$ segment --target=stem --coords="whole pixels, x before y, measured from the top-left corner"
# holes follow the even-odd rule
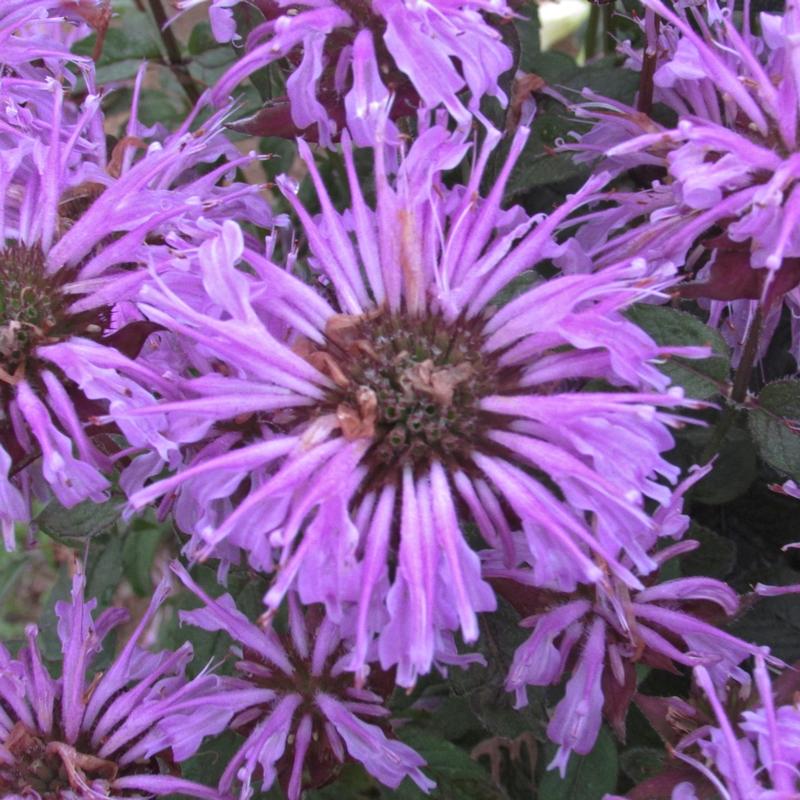
[[[738,369],[737,369],[731,394],[731,401],[737,404],[742,403],[745,398],[756,359],[762,324],[762,309],[758,306],[752,319],[744,345]]]
[[[154,18],[167,54],[167,62],[192,104],[196,104],[200,97],[200,92],[188,70],[181,54],[180,48],[171,28],[167,24],[167,18],[160,0],[147,0]]]
[[[602,19],[603,23],[602,42],[602,51],[605,56],[615,51],[614,35],[615,21],[614,22],[615,2],[602,6]]]
[[[649,115],[652,108],[654,88],[654,74],[657,66],[658,44],[658,35],[660,20],[649,8],[645,14],[653,15],[653,26],[645,25],[648,33],[640,77],[637,101],[637,110]]]
[[[742,352],[741,358],[734,379],[728,402],[700,459],[700,464],[706,464],[718,452],[727,433],[731,427],[739,411],[738,407],[745,399],[756,360],[762,325],[762,308],[758,306],[751,321]]]
[[[595,56],[597,52],[597,42],[600,18],[600,11],[598,6],[593,4],[591,7],[587,27],[585,49],[585,59],[587,62]]]

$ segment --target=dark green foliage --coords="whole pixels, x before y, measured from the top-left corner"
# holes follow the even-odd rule
[[[800,380],[783,380],[771,383],[764,387],[752,404],[748,418],[749,426],[762,458],[780,472],[795,480],[800,480]]]
[[[602,728],[594,748],[587,756],[572,756],[564,778],[560,777],[557,771],[550,771],[545,774],[538,786],[538,800],[601,800],[608,792],[613,792],[616,786],[619,767],[617,752],[613,738],[606,728]],[[544,760],[547,764],[554,757],[556,748],[549,743],[544,749]]]

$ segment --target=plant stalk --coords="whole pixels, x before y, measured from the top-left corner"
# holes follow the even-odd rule
[[[708,443],[704,449],[700,461],[701,465],[708,463],[718,452],[739,411],[739,407],[745,400],[755,364],[762,327],[762,308],[758,306],[752,320],[746,337],[739,364],[735,374],[732,388],[726,405]]]
[[[148,4],[154,19],[167,54],[167,63],[177,79],[192,104],[196,104],[200,97],[201,93],[189,72],[183,59],[179,45],[171,28],[167,24],[167,18],[160,0],[148,0]]]

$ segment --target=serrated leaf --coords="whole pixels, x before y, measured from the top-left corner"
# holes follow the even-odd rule
[[[727,577],[732,571],[736,562],[737,548],[735,542],[692,520],[691,525],[684,538],[698,540],[701,544],[697,549],[683,556],[680,560],[681,573],[685,576],[703,576],[721,580]]]
[[[638,88],[639,80],[639,73],[623,67],[615,62],[615,56],[594,62],[590,65],[584,67],[574,74],[556,82],[562,85],[580,91],[585,88],[589,88],[602,95],[625,103],[631,103]]]
[[[571,179],[580,179],[588,175],[589,170],[586,165],[576,163],[569,153],[554,153],[553,148],[574,129],[574,122],[567,116],[565,111],[559,110],[550,112],[541,112],[534,118],[529,139],[509,179],[507,194],[513,196],[533,188],[553,183],[559,183]]]
[[[761,456],[771,466],[795,480],[800,480],[800,380],[784,380],[770,383],[762,390],[748,416],[748,424]]]
[[[518,65],[518,69],[524,72],[535,71],[530,67],[540,50],[540,25],[538,7],[534,2],[528,2],[520,12],[521,16],[514,20],[513,24],[516,30],[520,49]]]
[[[96,66],[100,68],[122,61],[160,58],[161,54],[158,30],[146,13],[131,9],[115,17],[112,27],[107,30],[101,56]],[[94,34],[74,44],[73,51],[78,54],[91,56],[95,45],[96,36]]]
[[[772,654],[791,664],[800,660],[800,605],[795,594],[787,594],[779,596],[764,598],[746,611],[730,628],[731,633],[756,644],[769,646]],[[759,572],[758,577],[764,584],[781,586],[796,585],[800,580],[800,573],[785,564],[777,564],[770,568]]]
[[[217,784],[229,762],[244,742],[243,738],[232,731],[229,730],[211,740],[205,740],[201,752],[181,763],[181,775],[184,779],[191,780],[206,786],[213,786]],[[184,797],[181,795],[172,795],[173,798]]]
[[[659,367],[674,383],[682,387],[688,396],[698,399],[706,399],[720,393],[730,371],[730,350],[717,330],[711,328],[692,315],[669,307],[644,304],[638,304],[627,310],[626,316],[651,336],[657,344],[664,346],[710,346],[713,355],[705,359],[687,359],[673,357]]]
[[[516,648],[529,637],[529,632],[519,627],[519,616],[510,604],[499,598],[497,610],[493,614],[481,616],[481,635],[476,649],[484,655],[488,666],[474,665],[466,670],[453,670],[448,677],[452,693],[466,697],[473,712],[491,735],[514,738],[525,732],[531,732],[538,738],[543,738],[546,721],[543,690],[537,687],[528,687],[529,704],[521,708],[514,708],[514,695],[506,691],[505,682]]]
[[[129,80],[135,77],[141,64],[140,59],[123,59],[97,68],[95,73],[97,85],[102,85]]]
[[[197,55],[209,50],[219,47],[219,43],[214,38],[209,21],[203,20],[196,24],[192,30],[187,44],[188,50],[191,55]]]
[[[168,127],[178,127],[185,117],[187,108],[183,101],[184,97],[183,93],[177,95],[151,88],[140,96],[138,110],[138,119],[141,124],[149,126],[159,123]]]
[[[113,499],[101,504],[87,500],[71,508],[67,508],[53,498],[37,516],[34,521],[38,528],[50,537],[62,544],[75,548],[83,547],[87,541],[108,531],[119,519],[121,506],[118,500]]]
[[[617,782],[618,768],[618,755],[612,736],[605,728],[601,728],[596,744],[590,753],[585,756],[571,755],[564,780],[556,770],[546,772],[538,786],[538,800],[601,800],[605,794],[615,791]],[[555,756],[556,746],[551,744],[546,750],[547,755],[546,764]]]
[[[121,536],[113,534],[100,540],[94,540],[89,549],[85,566],[86,574],[86,598],[96,598],[98,602],[98,610],[102,610],[110,604],[122,577],[122,558],[123,540]]]
[[[542,186],[580,180],[588,176],[589,166],[576,162],[570,153],[552,151],[555,146],[572,132],[583,130],[584,126],[570,114],[568,109],[553,101],[543,100],[531,126],[531,134],[510,178],[507,193],[511,197]],[[525,53],[523,71],[535,73],[560,90],[577,99],[579,91],[587,87],[621,102],[631,102],[638,86],[638,74],[620,67],[613,58],[603,59],[585,67],[580,67],[568,56],[562,53]]]
[[[638,784],[659,772],[665,764],[666,756],[664,748],[644,747],[631,747],[620,754],[620,767],[622,771],[634,784]]]
[[[712,471],[696,484],[690,491],[690,496],[693,500],[712,505],[726,504],[745,493],[759,474],[754,443],[747,430],[734,427],[727,431],[719,447]],[[683,451],[681,461],[686,468],[699,462],[715,432],[714,427],[685,429],[681,432],[679,438],[679,447]]]
[[[155,525],[151,525],[142,520],[135,520],[124,542],[122,554],[122,566],[124,574],[136,593],[141,596],[148,596],[152,591],[152,567],[164,530]]]
[[[422,768],[424,773],[437,782],[437,788],[427,796],[407,778],[396,790],[382,789],[382,796],[396,800],[421,800],[427,797],[433,800],[504,800],[505,796],[502,790],[493,784],[487,771],[472,759],[465,750],[419,727],[410,725],[400,728],[397,737],[415,750],[426,760],[427,766]]]
[[[60,673],[60,663],[62,655],[61,644],[57,634],[57,618],[55,612],[55,604],[60,601],[69,599],[71,584],[71,578],[66,564],[62,564],[56,581],[51,588],[43,604],[43,610],[39,622],[39,645],[45,659],[58,665],[56,670]]]

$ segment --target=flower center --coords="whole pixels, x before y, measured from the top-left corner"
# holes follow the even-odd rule
[[[23,370],[27,359],[35,348],[57,325],[63,316],[65,304],[59,288],[60,281],[47,274],[42,250],[14,244],[0,251],[0,378],[10,382]]]
[[[332,379],[337,387],[328,397],[347,439],[370,438],[374,441],[364,459],[374,479],[390,479],[401,466],[426,467],[433,459],[464,468],[488,424],[488,417],[479,408],[480,399],[514,378],[499,366],[495,356],[483,351],[482,319],[450,322],[438,313],[416,318],[379,309],[362,316],[337,315],[329,321],[326,331],[328,347],[308,353],[309,360]]]
[[[110,782],[117,776],[117,766],[114,762],[80,752],[70,745],[56,741],[46,742],[18,721],[10,732],[4,744],[5,749],[14,757],[13,763],[0,765],[0,788],[5,793],[27,796],[33,792],[44,800],[58,800],[71,790],[83,797],[83,789],[99,780]]]

